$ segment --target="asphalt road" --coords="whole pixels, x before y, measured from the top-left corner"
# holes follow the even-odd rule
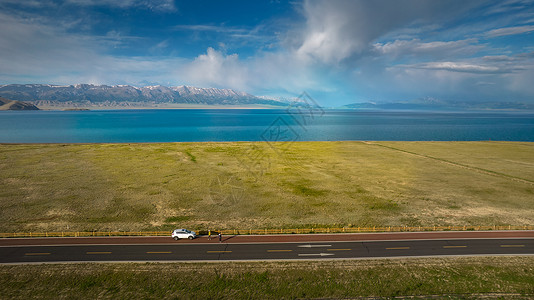
[[[534,238],[478,239],[463,239],[398,240],[388,241],[318,241],[312,242],[224,243],[189,243],[180,241],[161,244],[88,244],[40,245],[0,245],[0,263],[65,262],[119,261],[212,261],[235,260],[272,260],[301,259],[365,258],[420,256],[469,255],[496,255],[529,254],[534,255]]]

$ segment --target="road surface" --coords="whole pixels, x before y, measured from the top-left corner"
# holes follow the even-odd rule
[[[428,256],[475,255],[534,255],[534,231],[504,231],[502,232],[455,232],[356,234],[312,235],[244,236],[226,236],[221,243],[215,238],[210,241],[203,237],[191,241],[187,240],[174,241],[169,237],[49,238],[19,239],[0,239],[0,263],[76,262],[115,261],[212,261],[235,260],[255,260],[344,259],[394,257]]]

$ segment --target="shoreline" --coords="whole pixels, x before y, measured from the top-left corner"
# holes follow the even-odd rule
[[[70,106],[64,106],[60,107],[52,106],[38,106],[39,110],[0,110],[0,113],[4,111],[25,111],[23,112],[36,111],[73,112],[88,111],[118,111],[155,110],[193,110],[197,109],[210,110],[286,110],[291,105],[285,106],[253,105],[248,106],[246,105],[178,105],[176,106],[95,106],[84,106],[80,107]],[[354,109],[339,107],[321,107],[326,111],[340,111],[364,113],[375,113],[379,112],[392,113],[433,113],[448,114],[452,113],[457,114],[482,113],[503,113],[530,114],[534,113],[534,110],[508,109],[484,109],[462,110],[407,110],[385,109]]]
[[[178,109],[178,110],[185,109],[183,110],[192,109],[281,109],[285,108],[285,106],[257,105],[215,105],[193,104],[177,104],[173,105],[166,105],[144,106],[38,106],[39,109],[43,111],[90,111],[113,110],[151,110]]]
[[[39,142],[26,143],[20,142],[18,143],[0,142],[0,146],[5,145],[126,145],[137,144],[141,145],[160,144],[198,144],[219,143],[223,144],[238,143],[267,143],[263,140],[251,141],[243,140],[241,141],[184,141],[162,142],[43,142],[39,143]],[[397,143],[401,142],[412,143],[534,143],[534,141],[519,141],[497,140],[451,140],[443,141],[435,140],[437,141],[419,140],[346,140],[298,140],[291,143],[337,143],[352,142],[371,143],[375,142],[380,143]],[[285,143],[283,142],[268,142],[271,143]]]

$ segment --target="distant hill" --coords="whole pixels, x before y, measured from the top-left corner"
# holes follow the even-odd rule
[[[448,102],[439,100],[432,98],[424,98],[420,99],[416,99],[411,101],[403,102],[370,103],[372,102],[354,103],[342,106],[342,108],[350,109],[371,110],[452,110],[534,110],[534,105],[520,102]]]
[[[343,106],[343,108],[354,109],[377,110],[425,110],[440,109],[447,108],[446,106],[414,103],[406,103],[398,102],[400,103],[395,102],[391,103],[375,103],[366,102],[362,103],[356,103],[350,104]]]
[[[6,99],[7,98],[0,97],[0,110],[39,110],[39,108],[32,104],[24,102],[14,100]]]
[[[127,85],[117,85],[113,86],[103,85],[81,84],[64,86],[44,84],[11,84],[9,85],[0,85],[0,96],[21,101],[30,101],[38,105],[57,104],[97,104],[101,106],[112,105],[120,105],[125,103],[144,104],[159,104],[178,103],[220,105],[238,105],[257,104],[283,106],[288,104],[280,101],[262,98],[243,92],[230,89],[202,88],[187,86],[168,87],[159,85],[153,86],[138,87]]]

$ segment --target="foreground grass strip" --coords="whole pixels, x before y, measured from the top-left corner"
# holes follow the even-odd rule
[[[0,294],[4,299],[9,298],[27,299],[34,298],[73,299],[83,298],[90,294],[92,298],[149,299],[183,298],[202,299],[330,298],[375,297],[450,295],[454,298],[483,298],[496,295],[502,298],[528,299],[534,296],[534,257],[463,257],[459,258],[421,258],[386,260],[278,262],[204,263],[154,263],[86,264],[0,265]]]

